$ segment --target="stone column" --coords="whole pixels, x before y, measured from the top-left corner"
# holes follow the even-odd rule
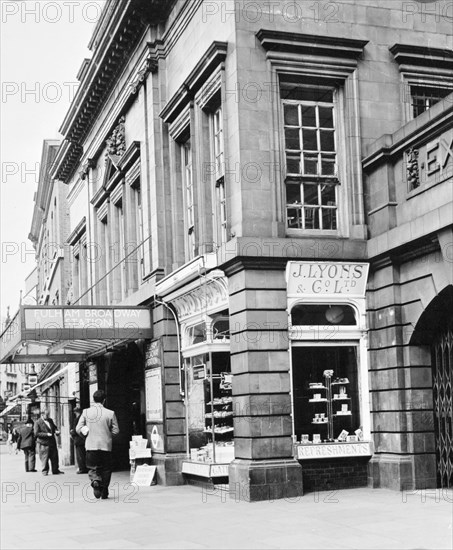
[[[231,464],[229,470],[230,493],[233,498],[249,501],[264,500],[298,496],[302,494],[302,469],[298,462],[293,458],[291,412],[288,329],[286,308],[287,298],[284,270],[261,270],[257,268],[237,270],[237,264],[234,273],[226,271],[229,278],[231,349],[231,364],[233,376],[233,392],[235,448],[235,459]]]

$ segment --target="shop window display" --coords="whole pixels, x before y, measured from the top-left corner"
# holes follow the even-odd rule
[[[336,441],[354,442],[362,440],[362,431],[359,404],[359,400],[357,347],[353,346],[300,346],[292,349],[294,408],[295,438],[302,444],[335,442]]]
[[[219,352],[213,352],[186,360],[186,370],[189,375],[187,380],[188,386],[188,407],[190,459],[197,462],[218,463],[230,463],[234,458],[234,440],[232,394],[232,379],[229,353]]]

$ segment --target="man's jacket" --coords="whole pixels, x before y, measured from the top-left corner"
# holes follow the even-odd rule
[[[81,429],[87,425],[89,430],[85,443],[85,447],[87,451],[93,451],[97,450],[108,451],[112,451],[112,436],[119,434],[119,428],[116,416],[114,411],[108,409],[99,403],[95,403],[91,408],[84,409],[76,427],[76,432],[80,435],[82,435]]]

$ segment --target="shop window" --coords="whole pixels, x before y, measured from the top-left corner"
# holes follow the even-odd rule
[[[450,88],[419,86],[414,85],[410,87],[411,103],[413,118],[417,117],[449,94],[453,90]]]
[[[188,408],[190,460],[198,462],[209,463],[230,463],[234,458],[234,441],[231,370],[230,361],[230,356],[228,352],[214,352],[186,359],[187,387],[188,394],[187,398]]]
[[[362,439],[362,429],[360,415],[358,381],[358,355],[356,346],[334,346],[298,347],[294,346],[292,350],[292,366],[295,434],[298,441],[305,443],[323,443],[337,441],[356,441]]]
[[[321,230],[336,230],[338,225],[337,213],[338,195],[337,191],[338,181],[336,131],[334,104],[335,88],[312,85],[308,87],[282,82],[281,87],[281,94],[283,106],[283,116],[286,172],[286,216],[288,229]]]
[[[327,326],[332,325],[345,326],[352,326],[357,324],[354,310],[351,306],[345,305],[330,305],[318,304],[314,305],[308,304],[298,304],[291,309],[291,324],[298,326]]]
[[[215,342],[215,340],[229,340],[230,337],[229,320],[228,318],[219,318],[213,322],[212,327],[212,338]]]
[[[188,336],[188,345],[192,345],[204,342],[206,341],[206,326],[204,322],[195,325],[187,328]]]

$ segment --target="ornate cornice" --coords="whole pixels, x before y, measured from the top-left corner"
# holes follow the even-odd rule
[[[411,67],[416,68],[424,67],[429,68],[434,74],[439,70],[447,70],[451,76],[453,72],[453,51],[446,49],[430,47],[396,43],[389,49],[398,64],[407,68]]]
[[[171,303],[176,309],[180,322],[184,322],[192,317],[196,317],[206,313],[208,314],[217,311],[221,311],[229,308],[228,291],[228,285],[226,277],[218,277],[210,279],[201,277],[199,282],[199,286],[172,299]]]
[[[323,35],[314,35],[262,29],[255,34],[265,50],[269,52],[280,52],[286,54],[290,53],[303,55],[326,56],[356,60],[362,53],[364,48],[368,41],[339,37]]]

